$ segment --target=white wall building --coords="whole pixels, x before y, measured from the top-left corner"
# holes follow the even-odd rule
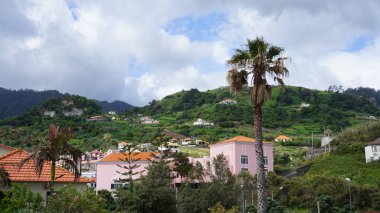
[[[192,124],[195,126],[213,126],[214,124],[214,123],[204,120],[200,118],[198,118],[197,121],[196,121]]]
[[[379,138],[375,140],[375,141],[367,143],[365,147],[365,153],[366,163],[373,162],[371,161],[376,161],[380,159],[380,138]]]

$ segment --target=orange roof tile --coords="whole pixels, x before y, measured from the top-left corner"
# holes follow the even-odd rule
[[[243,136],[237,136],[233,138],[232,138],[219,142],[215,144],[210,145],[210,146],[214,145],[227,143],[232,142],[240,142],[255,143],[256,141],[255,139]],[[271,143],[269,142],[263,141],[265,142],[263,143]]]
[[[280,139],[281,140],[285,139],[286,140],[290,140],[291,138],[284,135],[278,135],[280,136],[276,137],[276,139]]]
[[[20,162],[29,156],[29,153],[20,149],[18,149],[0,157],[0,163],[8,174],[11,181],[20,182],[47,182],[51,180],[51,162],[46,162],[43,166],[42,171],[40,176],[36,172],[36,168],[33,160],[28,161],[20,167]],[[90,182],[90,179],[85,177],[78,177],[77,179],[73,173],[57,165],[56,170],[56,178],[55,182],[83,182],[85,183]]]
[[[125,159],[129,156],[128,155],[127,153],[111,153],[106,156],[98,161],[99,162],[119,162],[123,161],[120,159]],[[133,159],[147,160],[152,159],[152,154],[158,154],[154,152],[140,152],[138,153],[133,153],[132,159],[135,158]]]

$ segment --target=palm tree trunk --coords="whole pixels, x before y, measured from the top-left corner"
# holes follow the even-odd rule
[[[56,171],[56,162],[54,161],[52,161],[51,170],[51,182],[50,189],[52,194],[53,194],[54,188],[55,175]]]
[[[263,149],[262,132],[262,105],[255,105],[254,110],[255,108],[254,122],[256,143],[256,147],[257,169],[257,185],[258,207],[258,213],[265,213],[266,211],[266,203],[265,186],[265,182],[264,161]]]

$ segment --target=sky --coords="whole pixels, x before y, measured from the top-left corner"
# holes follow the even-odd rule
[[[0,87],[11,89],[29,89],[42,90],[53,89],[100,100],[121,100],[137,106],[145,105],[153,99],[160,99],[167,95],[183,90],[196,88],[202,91],[228,85],[225,79],[228,68],[225,61],[250,38],[263,37],[268,43],[285,48],[284,56],[292,58],[285,64],[291,73],[284,83],[291,85],[325,90],[331,85],[341,85],[345,88],[362,86],[380,89],[380,12],[380,1],[374,0],[359,1],[353,0],[264,0],[229,1],[221,0],[161,0],[157,1],[137,0],[2,0],[0,6]]]

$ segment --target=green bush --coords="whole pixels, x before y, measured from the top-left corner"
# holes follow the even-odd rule
[[[64,213],[68,212],[83,213],[91,213],[108,212],[105,209],[105,204],[102,198],[96,195],[96,193],[91,189],[87,189],[86,191],[82,192],[77,191],[74,186],[65,186],[60,188],[56,193],[48,198],[46,207],[46,211],[50,213]]]
[[[0,206],[1,212],[7,213],[8,212],[40,212],[44,210],[43,203],[44,205],[44,201],[42,197],[39,193],[34,193],[28,188],[26,184],[12,184],[12,187],[8,190],[3,193],[3,197],[0,201]]]

